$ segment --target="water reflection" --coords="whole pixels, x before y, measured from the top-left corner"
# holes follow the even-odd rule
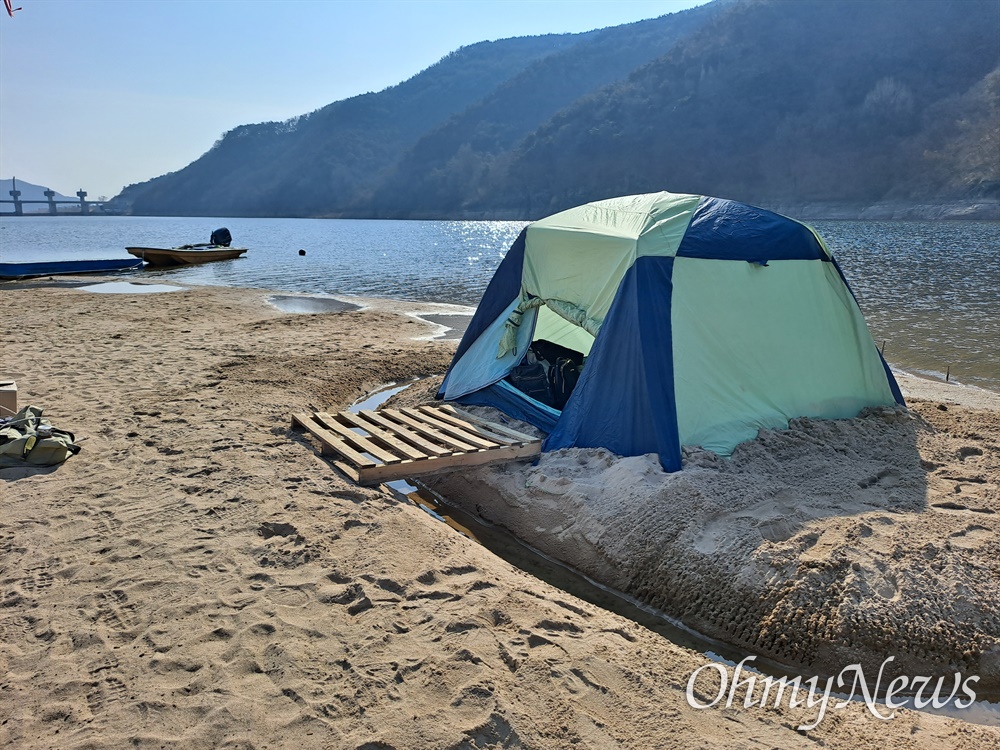
[[[213,229],[227,225],[236,244],[250,247],[245,258],[184,268],[147,270],[141,277],[184,284],[267,288],[281,292],[377,297],[476,305],[495,270],[525,222],[507,221],[407,221],[136,217],[25,217],[0,219],[0,259],[12,261],[126,257],[125,245],[171,246],[207,240]],[[842,222],[814,222],[842,264],[878,344],[886,341],[886,359],[901,368],[943,378],[947,369],[958,382],[1000,389],[1000,224],[991,222]]]

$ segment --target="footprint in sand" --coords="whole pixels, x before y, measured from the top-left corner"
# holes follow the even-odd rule
[[[336,584],[341,584],[341,585],[350,583],[354,580],[349,576],[343,574],[335,570],[326,574],[326,578]]]
[[[289,523],[273,522],[266,522],[261,524],[257,531],[258,535],[262,536],[265,540],[275,536],[288,537],[296,537],[304,542],[304,538],[299,535],[295,526]]]
[[[897,470],[890,468],[886,468],[867,478],[858,482],[858,486],[862,489],[867,489],[877,485],[884,487],[891,487],[899,484],[900,475]]]
[[[49,563],[30,568],[24,571],[24,577],[22,581],[22,585],[24,589],[32,593],[41,592],[51,587],[53,581],[53,577],[49,571],[51,567],[58,565],[58,560],[54,560]]]
[[[432,569],[424,572],[416,577],[414,581],[425,586],[406,595],[405,599],[411,601],[418,600],[457,601],[463,598],[464,594],[476,590],[474,585],[481,582],[477,575],[479,571],[477,567],[469,564],[449,567],[439,570]],[[476,578],[469,581],[470,575]]]
[[[339,592],[328,592],[318,595],[318,602],[325,604],[332,604],[345,606],[348,614],[353,617],[375,607],[360,583],[351,583]]]
[[[268,600],[278,605],[288,607],[302,607],[307,605],[311,598],[310,594],[305,591],[302,586],[278,586],[267,590],[264,595]]]
[[[99,533],[108,536],[116,535],[117,531],[122,528],[122,523],[111,511],[100,511],[95,514],[94,522]]]
[[[582,668],[576,667],[572,667],[563,679],[563,683],[571,693],[579,694],[587,691],[587,689],[596,691],[602,694],[606,694],[610,691],[608,687],[601,683],[594,674]]]
[[[996,512],[991,509],[983,507],[970,507],[962,503],[949,500],[930,504],[932,508],[941,512],[970,512],[979,513],[987,515],[992,515]]]
[[[121,680],[114,677],[107,677],[101,680],[91,683],[91,689],[86,696],[89,709],[93,715],[97,715],[110,705],[123,701],[127,696],[127,687]]]
[[[979,448],[974,446],[963,446],[958,449],[959,460],[964,462],[968,458],[974,456],[979,456],[983,455],[983,451]]]
[[[119,588],[99,595],[97,617],[103,619],[112,632],[113,636],[120,640],[130,640],[137,635],[136,629],[140,624],[140,619],[135,613],[136,605],[128,602],[127,594]]]
[[[989,528],[982,526],[973,524],[960,531],[949,535],[949,541],[952,546],[968,549],[979,548],[992,537],[993,533]]]
[[[52,530],[54,536],[58,538],[67,538],[75,542],[83,539],[90,535],[92,528],[87,518],[89,514],[87,510],[77,510],[70,515],[64,514],[53,515],[52,520],[55,524]]]

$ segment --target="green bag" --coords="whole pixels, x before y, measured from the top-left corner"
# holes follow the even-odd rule
[[[48,419],[42,418],[42,409],[28,404],[11,419],[0,421],[0,468],[26,465],[46,466],[58,464],[80,451],[73,434],[53,427]]]

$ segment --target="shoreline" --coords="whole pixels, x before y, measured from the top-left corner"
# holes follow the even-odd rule
[[[973,408],[994,411],[1000,410],[1000,391],[958,382],[950,382],[915,374],[900,370],[893,369],[893,373],[903,393],[905,399],[913,398],[917,399],[939,401],[961,405]]]
[[[895,221],[902,222],[925,221],[1000,221],[1000,203],[990,199],[967,201],[956,200],[941,202],[884,200],[872,203],[868,202],[769,200],[749,201],[755,205],[790,216],[798,216],[811,221]],[[350,215],[337,213],[313,216],[250,216],[257,219],[286,218],[347,220],[422,221],[529,221],[533,220],[526,212],[517,210],[491,212],[481,211],[394,216]],[[0,214],[1,218],[14,218],[50,216],[81,216],[80,211],[61,211],[53,215],[46,209],[30,212]],[[147,218],[155,218],[163,215],[106,212],[100,211],[90,215]]]
[[[833,711],[812,730],[795,730],[815,718],[815,709],[782,707],[697,710],[686,701],[684,685],[705,659],[639,626],[529,576],[415,508],[380,490],[356,487],[338,474],[306,438],[290,431],[292,410],[343,408],[385,383],[445,372],[456,341],[429,338],[440,330],[407,314],[415,302],[324,314],[286,314],[267,303],[268,290],[192,287],[170,294],[100,295],[60,286],[4,287],[0,311],[9,328],[3,368],[18,374],[19,404],[39,404],[56,426],[75,431],[84,451],[54,469],[0,469],[6,511],[0,523],[0,607],[1,743],[8,747],[178,746],[423,747],[627,748],[749,745],[762,740],[781,749],[826,745],[935,748],[1000,742],[1000,729],[903,709],[892,721],[877,720],[860,704]]]
[[[445,337],[459,339],[476,311],[475,307],[456,303],[398,300],[391,298],[376,298],[334,294],[271,292],[272,297],[329,300],[346,305],[355,305],[362,309],[376,308],[395,311],[408,310],[407,314],[444,327],[451,332],[445,331]],[[1000,409],[1000,382],[995,389],[954,380],[947,381],[940,377],[905,369],[887,359],[887,363],[896,379],[909,383],[915,397],[933,399],[937,398],[952,399],[957,403],[978,408]],[[279,306],[285,312],[315,313],[336,311],[336,309],[295,310]],[[940,386],[944,388],[968,389],[964,394],[960,391],[936,391],[930,386]]]

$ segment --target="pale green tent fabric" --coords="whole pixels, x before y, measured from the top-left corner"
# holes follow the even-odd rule
[[[765,268],[755,264],[681,257],[674,260],[671,323],[678,434],[683,445],[698,445],[726,456],[740,443],[755,437],[760,428],[782,428],[793,417],[851,418],[867,405],[890,405],[895,402],[880,357],[857,306],[832,263],[804,260],[775,261]],[[802,377],[802,361],[808,363],[809,378]]]
[[[527,230],[522,282],[524,293],[546,300],[562,301],[580,309],[599,326],[610,307],[622,278],[638,257],[645,255],[671,256],[676,252],[701,196],[661,192],[647,195],[614,198],[570,209],[531,224]],[[548,331],[541,330],[538,337],[543,338]]]

